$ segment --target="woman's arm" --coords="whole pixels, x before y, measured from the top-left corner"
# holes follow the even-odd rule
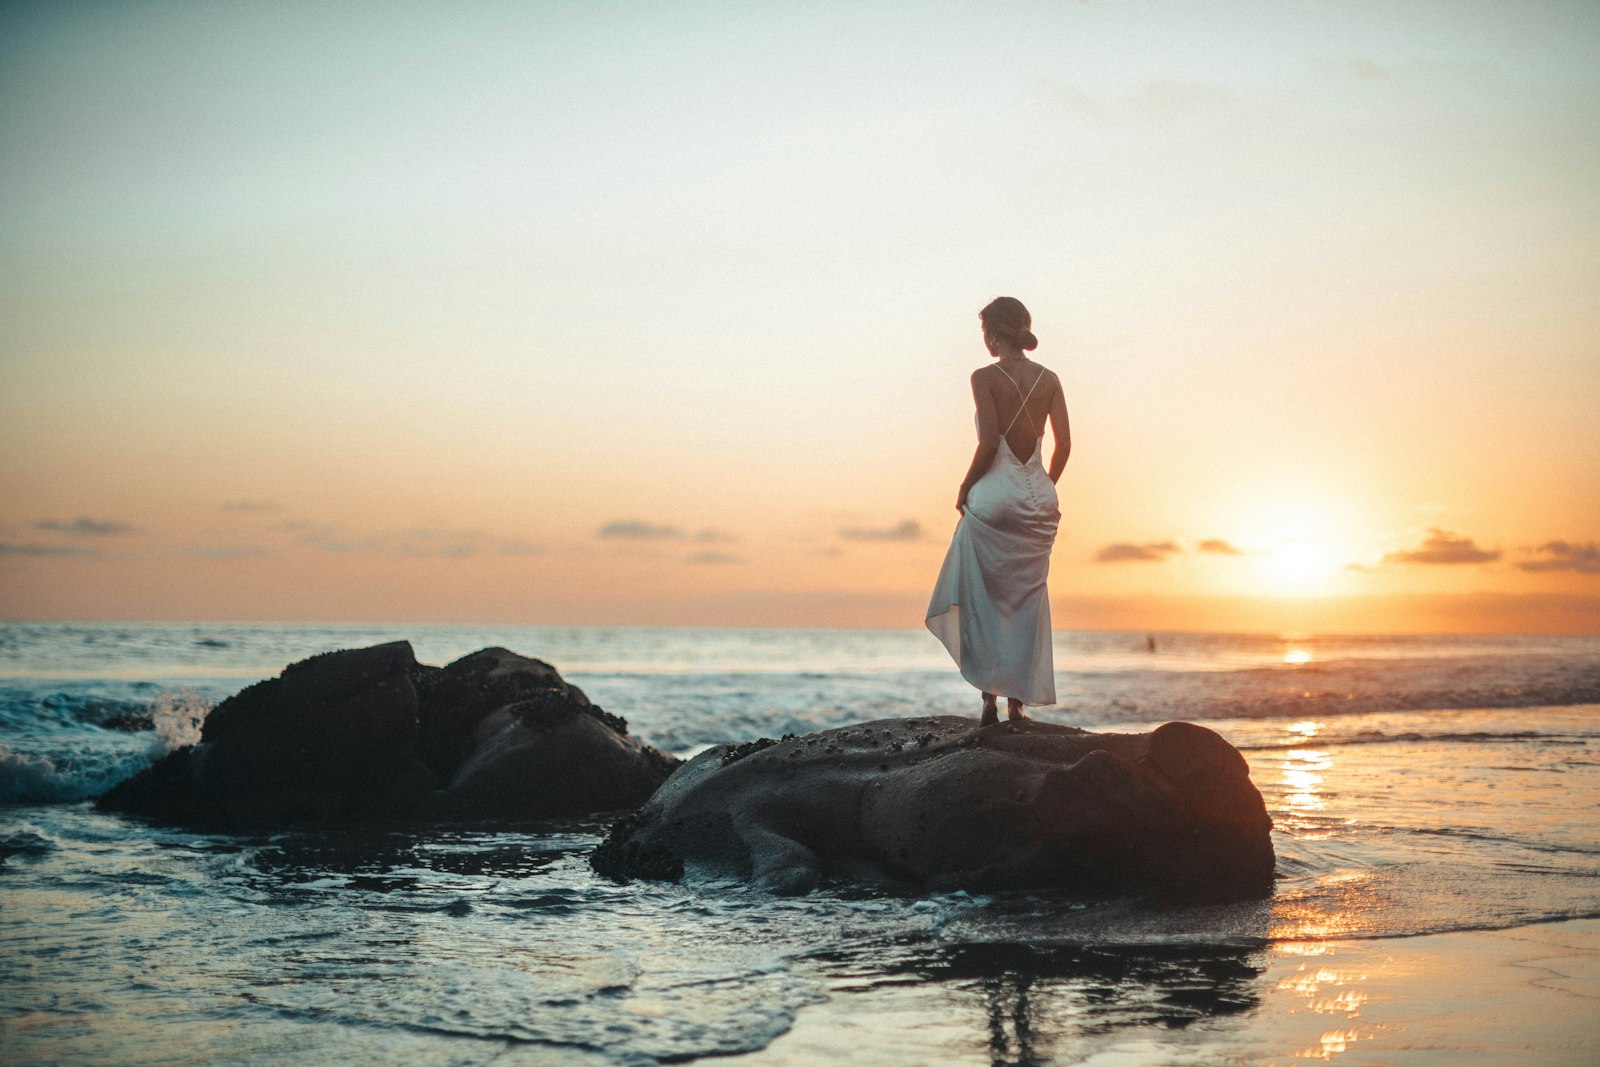
[[[964,511],[970,489],[991,467],[998,450],[999,442],[998,414],[993,396],[986,383],[980,376],[985,368],[981,368],[971,376],[971,383],[978,415],[978,442],[972,462],[959,490],[956,505],[958,512]]]
[[[1063,391],[1057,378],[1049,415],[1054,437],[1054,448],[1049,469],[1049,475],[1053,483],[1058,482],[1070,457],[1071,449],[1071,435],[1069,418]]]

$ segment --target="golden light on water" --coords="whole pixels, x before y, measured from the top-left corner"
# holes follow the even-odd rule
[[[1279,992],[1295,999],[1298,1011],[1308,1011],[1316,1015],[1341,1017],[1344,1024],[1321,1032],[1314,1046],[1299,1049],[1295,1055],[1309,1059],[1328,1060],[1348,1051],[1351,1044],[1360,1039],[1371,1037],[1374,1027],[1359,1028],[1349,1022],[1358,1018],[1371,995],[1361,987],[1372,976],[1365,971],[1341,967],[1317,957],[1326,957],[1329,953],[1328,942],[1289,943],[1276,945],[1273,952],[1280,957],[1299,957],[1301,961],[1292,973],[1280,979],[1276,987]]]
[[[1321,793],[1324,772],[1332,767],[1332,760],[1323,749],[1293,749],[1288,752],[1283,762],[1282,781],[1285,788],[1283,804],[1294,812],[1319,812],[1327,808],[1327,803]]]

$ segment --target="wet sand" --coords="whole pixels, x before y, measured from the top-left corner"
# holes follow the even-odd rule
[[[792,1029],[761,1052],[722,1061],[752,1067],[833,1063],[1061,1064],[1094,1067],[1356,1064],[1594,1065],[1600,1052],[1600,918],[1514,928],[1374,940],[1277,942],[1253,956],[1260,973],[1244,992],[1254,1003],[1239,1010],[1207,1010],[1212,993],[1202,972],[1192,993],[1203,1010],[1187,1024],[1176,1015],[1164,1026],[1125,1027],[1109,1021],[1091,991],[1018,975],[1012,983],[986,977],[962,984],[864,989],[847,975],[836,980],[828,1002],[801,1010]]]

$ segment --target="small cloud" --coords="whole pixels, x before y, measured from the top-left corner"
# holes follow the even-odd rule
[[[377,538],[375,547],[388,549],[396,554],[406,556],[432,556],[448,558],[463,558],[479,554],[483,547],[483,533],[477,530],[459,531],[417,527]]]
[[[1123,542],[1114,543],[1103,547],[1097,552],[1094,558],[1096,562],[1110,563],[1117,562],[1152,562],[1161,561],[1173,554],[1179,553],[1182,549],[1174,542],[1169,540],[1160,542],[1150,542],[1139,544]]]
[[[708,528],[698,531],[694,536],[694,540],[703,543],[726,543],[738,540],[733,534],[722,530]]]
[[[597,530],[595,536],[604,539],[645,540],[673,540],[682,539],[685,535],[681,529],[670,525],[654,524],[640,520],[614,520],[605,524]]]
[[[1491,562],[1499,559],[1503,553],[1499,550],[1490,550],[1479,547],[1472,540],[1438,528],[1428,530],[1428,535],[1417,548],[1390,553],[1383,556],[1383,562],[1391,564],[1465,564]]]
[[[341,539],[319,534],[306,534],[295,539],[297,544],[342,554],[352,554],[374,551],[377,547],[376,543],[370,540],[359,540]]]
[[[94,549],[71,545],[59,545],[0,543],[0,555],[36,557],[63,556],[80,556],[97,554]]]
[[[923,533],[920,523],[913,519],[907,519],[891,527],[883,528],[874,528],[852,527],[840,529],[837,534],[842,538],[849,540],[876,541],[910,541],[920,539]]]
[[[744,562],[743,557],[733,554],[714,551],[706,551],[692,554],[686,558],[688,563],[695,564],[735,564]]]
[[[1093,121],[1130,121],[1140,123],[1167,123],[1218,113],[1236,107],[1239,101],[1234,93],[1219,85],[1171,80],[1160,80],[1143,83],[1125,93],[1114,95],[1097,95],[1056,79],[1039,76],[1029,80],[1030,91],[1074,119]]]
[[[277,529],[299,533],[294,539],[295,544],[339,554],[376,553],[407,557],[434,557],[456,559],[488,555],[529,555],[543,552],[543,547],[518,538],[492,536],[482,529],[448,529],[428,527],[415,527],[397,531],[353,532],[336,523],[317,523],[294,520],[280,523]]]
[[[1218,539],[1206,539],[1200,541],[1197,546],[1198,551],[1202,553],[1235,556],[1244,555],[1243,551],[1226,540]]]
[[[259,557],[265,555],[265,551],[259,547],[247,546],[201,546],[187,545],[181,547],[180,551],[193,556],[210,559],[227,560]]]
[[[1349,62],[1348,71],[1353,78],[1363,81],[1387,81],[1393,78],[1393,71],[1387,66],[1375,61],[1364,59],[1357,59]]]
[[[51,519],[41,520],[35,523],[35,528],[45,531],[68,534],[76,536],[103,536],[118,535],[133,532],[134,527],[114,520],[101,520],[81,516],[71,521],[64,521]]]
[[[1600,573],[1600,545],[1593,541],[1582,544],[1570,543],[1563,540],[1549,541],[1535,549],[1543,558],[1518,563],[1521,569],[1534,572],[1565,571],[1592,574]]]
[[[1165,122],[1218,111],[1234,106],[1236,99],[1231,92],[1219,86],[1200,83],[1163,80],[1146,84],[1128,97],[1127,106],[1131,113],[1147,121]]]
[[[272,501],[243,499],[222,502],[221,508],[225,511],[241,513],[267,513],[281,510],[280,505]]]
[[[1107,112],[1107,104],[1096,96],[1061,81],[1041,76],[1030,78],[1030,87],[1058,106],[1071,117],[1083,119],[1099,119]]]

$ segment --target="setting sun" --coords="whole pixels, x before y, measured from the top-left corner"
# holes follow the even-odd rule
[[[1318,540],[1292,540],[1283,542],[1270,549],[1265,561],[1271,574],[1276,592],[1284,594],[1303,594],[1327,591],[1329,581],[1339,568],[1339,563],[1328,546]]]

